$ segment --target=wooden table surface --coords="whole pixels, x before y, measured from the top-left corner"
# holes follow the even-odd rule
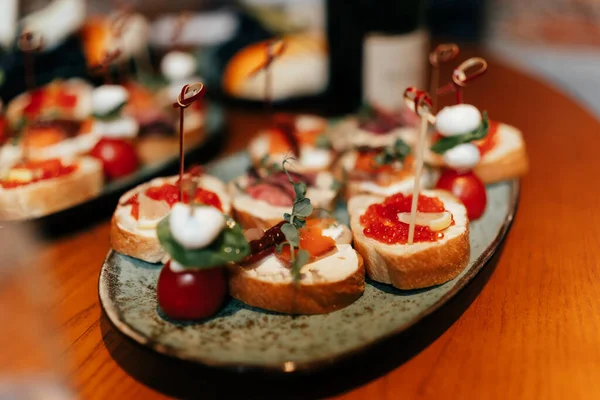
[[[595,184],[599,171],[600,125],[587,111],[548,86],[492,60],[488,75],[466,90],[466,100],[486,109],[493,118],[518,126],[524,131],[531,164],[531,171],[522,181],[522,192],[518,213],[501,255],[496,263],[485,268],[479,283],[460,305],[443,308],[418,336],[393,343],[368,361],[346,365],[323,376],[281,379],[256,376],[245,378],[194,367],[160,357],[132,343],[114,329],[102,314],[97,295],[99,269],[108,249],[109,221],[93,226],[83,232],[37,243],[35,251],[16,252],[10,260],[23,268],[34,266],[50,279],[48,290],[50,314],[58,319],[60,360],[70,382],[81,399],[158,399],[170,396],[185,397],[285,398],[289,396],[338,396],[342,399],[438,399],[531,399],[600,398],[600,212],[600,187]],[[266,124],[266,117],[257,113],[229,111],[231,138],[223,154],[241,150],[258,126]],[[450,321],[444,320],[445,314],[454,315]],[[16,348],[5,344],[3,351]]]

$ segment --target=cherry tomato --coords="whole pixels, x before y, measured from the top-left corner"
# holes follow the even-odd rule
[[[157,297],[159,306],[167,316],[174,319],[193,320],[209,317],[218,311],[227,293],[227,283],[224,268],[216,268],[197,270],[187,270],[180,272],[173,272],[168,261],[160,273],[157,285]]]
[[[436,185],[436,189],[443,189],[451,192],[462,201],[466,208],[469,220],[479,219],[485,210],[487,201],[486,191],[483,183],[472,171],[464,172],[460,172],[446,168],[442,173]]]
[[[94,147],[91,151],[90,155],[102,161],[104,172],[107,178],[114,179],[128,175],[136,171],[139,163],[136,151],[133,145],[128,142],[121,139],[106,138],[102,138]]]

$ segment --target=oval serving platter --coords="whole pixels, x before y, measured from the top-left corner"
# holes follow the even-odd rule
[[[197,323],[182,323],[165,319],[158,313],[155,292],[156,282],[162,265],[146,263],[111,251],[103,263],[99,281],[99,297],[106,314],[117,329],[135,341],[160,353],[178,358],[211,366],[241,370],[258,368],[286,372],[309,369],[330,364],[366,349],[375,343],[405,330],[441,306],[462,289],[484,266],[498,248],[508,231],[515,214],[519,195],[519,182],[515,180],[487,186],[488,206],[483,218],[470,224],[470,237],[471,251],[469,264],[457,278],[444,284],[424,290],[403,291],[367,280],[364,296],[348,307],[326,315],[306,316],[290,316],[253,308],[233,299],[214,317]],[[210,165],[209,172],[227,181],[243,173],[251,162],[245,153],[240,153]],[[339,206],[335,215],[342,221],[347,221],[348,216],[344,206]]]

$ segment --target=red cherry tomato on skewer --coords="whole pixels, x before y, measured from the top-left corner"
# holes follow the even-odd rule
[[[157,298],[159,306],[169,318],[183,320],[194,320],[209,317],[218,311],[227,294],[227,285],[224,268],[216,268],[196,270],[191,269],[180,272],[175,272],[171,269],[170,262],[167,262],[161,271],[157,285]]]
[[[485,187],[483,183],[472,171],[464,172],[460,172],[446,168],[442,173],[436,185],[436,188],[446,190],[452,193],[462,201],[466,208],[469,220],[479,219],[485,210],[487,202],[487,197]]]
[[[139,163],[136,151],[132,144],[122,139],[102,138],[94,147],[89,154],[102,162],[105,176],[109,179],[116,179],[131,174],[137,170]]]

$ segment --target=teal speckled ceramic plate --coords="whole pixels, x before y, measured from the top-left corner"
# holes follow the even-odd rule
[[[161,265],[142,262],[110,251],[102,267],[99,283],[99,296],[105,312],[116,328],[135,341],[160,353],[208,365],[238,369],[257,368],[286,371],[303,370],[331,363],[367,348],[376,342],[405,330],[445,303],[471,280],[490,258],[505,237],[515,213],[519,191],[518,180],[488,186],[488,208],[481,219],[471,224],[470,236],[471,254],[469,266],[454,280],[426,290],[401,291],[387,285],[368,282],[363,296],[349,307],[326,315],[293,317],[257,309],[232,300],[214,317],[200,323],[182,324],[166,320],[158,315],[155,288]],[[238,154],[212,165],[208,171],[228,181],[244,172],[250,161],[245,154]],[[347,219],[346,210],[342,207],[336,211],[342,220]]]

